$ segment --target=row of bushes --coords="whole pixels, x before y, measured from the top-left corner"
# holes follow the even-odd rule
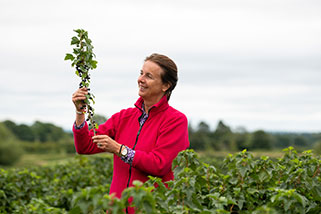
[[[43,211],[43,209],[54,210],[58,210],[57,213],[72,210],[73,206],[72,204],[75,197],[81,196],[82,192],[89,187],[94,187],[100,190],[102,194],[107,194],[112,176],[112,160],[110,155],[104,155],[102,156],[93,156],[89,157],[81,156],[77,156],[68,163],[52,166],[27,168],[23,169],[10,169],[8,170],[0,169],[0,213],[52,213]]]
[[[275,160],[265,157],[254,159],[251,153],[245,151],[226,156],[221,170],[213,166],[200,161],[191,149],[180,153],[173,163],[174,168],[175,180],[167,183],[170,188],[166,188],[159,178],[150,177],[149,181],[144,184],[136,181],[134,186],[124,190],[121,200],[107,194],[112,173],[112,160],[110,156],[98,157],[94,156],[90,158],[79,156],[69,163],[52,167],[34,168],[30,169],[1,171],[0,180],[0,213],[104,213],[108,210],[112,213],[123,213],[127,206],[134,206],[137,213],[286,213],[319,213],[321,209],[321,160],[308,151],[298,155],[293,148],[287,148],[282,158]],[[133,199],[132,204],[127,203],[129,198]]]

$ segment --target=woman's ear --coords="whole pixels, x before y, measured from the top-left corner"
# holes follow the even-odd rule
[[[165,92],[170,88],[170,84],[168,83],[164,84],[163,83],[162,90],[164,92]]]

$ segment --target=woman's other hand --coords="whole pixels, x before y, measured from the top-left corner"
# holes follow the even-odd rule
[[[105,151],[106,152],[113,153],[117,155],[119,155],[119,152],[121,145],[111,138],[109,136],[105,135],[97,135],[92,137],[93,141],[93,143],[96,143],[98,148],[99,148]]]

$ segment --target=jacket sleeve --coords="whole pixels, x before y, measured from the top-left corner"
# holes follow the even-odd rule
[[[96,144],[92,142],[92,138],[94,135],[93,130],[88,131],[88,126],[87,121],[84,126],[80,129],[75,129],[74,125],[73,127],[73,131],[75,147],[77,153],[80,154],[93,154],[97,153],[104,152],[104,150],[98,148]],[[118,112],[117,114],[114,115],[103,124],[99,125],[98,129],[95,131],[97,131],[97,135],[107,135],[112,138],[114,138],[116,132],[115,129],[115,124],[117,124],[117,120],[119,116]]]
[[[179,152],[188,148],[189,147],[188,132],[188,124],[186,116],[181,113],[165,123],[160,129],[159,135],[157,139],[156,145],[152,151],[148,152],[137,150],[135,151],[135,155],[133,161],[132,166],[148,174],[155,176],[161,177],[165,175],[171,171],[172,166],[172,162],[176,157]]]

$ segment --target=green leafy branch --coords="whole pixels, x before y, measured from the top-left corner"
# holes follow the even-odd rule
[[[93,50],[92,41],[88,37],[88,32],[82,29],[73,30],[77,33],[77,36],[72,37],[71,42],[71,46],[77,46],[73,48],[73,53],[67,53],[64,59],[67,60],[71,60],[72,63],[71,66],[76,68],[75,74],[80,77],[81,81],[78,88],[86,87],[90,92],[89,84],[90,86],[90,77],[89,70],[94,70],[97,66],[97,61],[92,59],[95,58],[95,53],[94,55]],[[95,103],[94,98],[96,97],[92,93],[88,92],[86,96],[86,100],[84,101],[84,105],[82,106],[82,110],[86,110],[87,105],[87,119],[90,123],[89,126],[93,127],[94,133],[96,136],[96,130],[98,127],[97,123],[93,120],[94,114],[94,109],[91,105],[91,101],[94,105]]]

